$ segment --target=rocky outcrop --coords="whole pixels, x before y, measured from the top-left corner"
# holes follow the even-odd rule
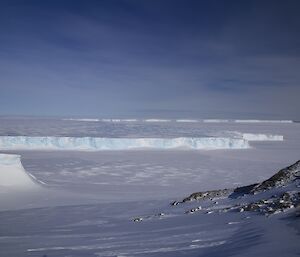
[[[300,178],[300,161],[297,161],[296,163],[279,171],[274,175],[268,179],[260,183],[257,183],[233,189],[229,189],[213,190],[194,193],[180,201],[176,201],[170,204],[174,206],[183,203],[196,200],[213,200],[217,198],[238,198],[247,195],[249,196],[263,192],[276,188],[284,187],[294,182]],[[282,212],[289,209],[300,207],[300,193],[298,189],[300,187],[295,185],[296,191],[290,191],[282,192],[269,198],[257,200],[251,203],[251,197],[246,199],[249,203],[238,204],[219,210],[223,212],[238,210],[239,212],[250,211],[258,212],[267,215],[269,215]],[[202,207],[196,207],[185,212],[188,213],[194,213],[200,211]]]
[[[279,196],[274,196],[268,199],[264,199],[251,203],[243,205],[242,205],[237,209],[241,212],[246,211],[252,211],[259,212],[263,214],[268,215],[274,214],[286,211],[287,210],[292,208],[296,208],[300,206],[300,192],[285,192]]]
[[[299,190],[300,186],[297,181],[300,177],[300,161],[297,161],[296,163],[279,171],[274,175],[268,179],[262,182],[232,189],[228,189],[212,190],[194,193],[180,201],[175,201],[171,203],[171,206],[175,206],[183,204],[187,202],[196,201],[212,200],[205,203],[201,207],[197,201],[195,205],[190,203],[190,209],[185,210],[185,214],[193,214],[198,213],[206,214],[230,212],[248,212],[246,211],[256,212],[268,216],[286,211],[290,209],[296,208],[300,209],[300,194]],[[165,216],[165,212],[153,215],[134,218],[133,221],[138,222],[155,218],[161,218]],[[231,198],[232,201],[226,202],[225,208],[223,204],[219,205],[219,202],[213,199]],[[288,187],[271,191],[268,193],[264,193],[262,192],[287,186]],[[242,198],[236,201],[235,198]]]
[[[209,199],[213,200],[213,199],[225,197],[229,195],[233,192],[233,189],[223,189],[221,190],[214,190],[201,192],[197,192],[192,194],[188,197],[182,200],[184,201],[181,202],[184,202],[196,200],[202,200]]]
[[[272,188],[286,186],[287,184],[300,178],[300,160],[298,161],[292,165],[286,168],[282,169],[270,178],[260,183],[253,187],[250,191],[250,193],[254,194],[272,189]]]
[[[235,198],[235,196],[245,195],[246,194],[250,194],[255,187],[259,185],[259,183],[254,183],[256,184],[252,184],[247,186],[239,187],[235,188],[232,195],[230,196],[233,198]]]
[[[279,171],[274,175],[268,179],[260,183],[253,184],[233,189],[226,189],[214,190],[199,192],[194,193],[189,196],[185,198],[180,202],[174,202],[170,205],[177,205],[177,204],[195,200],[204,200],[209,199],[214,200],[212,199],[227,197],[227,196],[235,198],[235,197],[250,194],[255,194],[269,190],[273,188],[280,187],[284,186],[300,178],[300,160],[294,164]]]

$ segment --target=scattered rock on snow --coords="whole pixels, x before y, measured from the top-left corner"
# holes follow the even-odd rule
[[[197,192],[192,194],[188,197],[184,199],[183,200],[182,202],[192,201],[195,200],[199,200],[212,199],[225,197],[231,194],[234,191],[231,189],[223,189],[221,190],[214,190],[201,192]]]
[[[270,178],[266,180],[261,183],[257,184],[254,188],[250,190],[250,193],[256,194],[257,193],[272,189],[272,188],[284,186],[293,181],[300,178],[300,160],[298,161],[292,165],[283,169],[282,169]]]
[[[134,218],[133,221],[136,222],[140,222],[144,219],[140,217],[136,218]]]

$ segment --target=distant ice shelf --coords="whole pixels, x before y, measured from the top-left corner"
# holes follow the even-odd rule
[[[234,120],[234,122],[239,123],[293,123],[293,121],[291,120]]]
[[[230,120],[224,119],[203,119],[205,120],[201,120],[205,123],[226,123],[230,122]]]
[[[243,139],[250,141],[282,141],[284,140],[283,135],[279,135],[263,134],[257,134],[247,133],[243,133],[242,136]]]
[[[245,119],[238,119],[234,120],[230,119],[205,119],[201,121],[204,123],[293,123],[293,121],[291,120],[263,120]]]
[[[61,120],[68,121],[73,121],[90,122],[135,122],[139,120],[135,119],[105,119],[89,118],[66,118]]]
[[[90,122],[96,122],[100,121],[99,119],[89,118],[81,118],[83,119],[77,118],[79,119],[73,118],[67,118],[62,120],[69,121],[75,121]]]
[[[176,122],[191,123],[197,123],[198,121],[199,120],[191,119],[177,119]]]
[[[86,150],[90,151],[111,150],[118,150],[141,149],[145,148],[148,149],[174,149],[178,148],[183,149],[207,150],[222,149],[245,149],[250,148],[248,141],[242,138],[212,137],[207,137],[195,138],[190,137],[168,138],[108,138],[86,137],[42,137],[20,136],[2,136],[0,139],[0,150],[14,150],[18,149],[29,150]]]
[[[101,119],[102,122],[136,122],[139,120],[135,119]]]
[[[184,123],[195,123],[199,122],[206,123],[293,123],[293,121],[291,120],[266,120],[244,119],[235,119],[237,120],[231,119],[153,119],[155,118],[147,119],[140,119],[130,118],[126,119],[110,118],[105,118],[101,119],[95,118],[65,118],[61,120],[67,121],[71,121],[92,122],[110,122],[114,123],[123,122],[148,122],[152,123],[163,122],[172,122],[172,121]]]
[[[146,119],[142,121],[149,122],[169,122],[172,120],[168,119]]]

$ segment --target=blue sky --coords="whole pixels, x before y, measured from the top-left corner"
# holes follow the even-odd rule
[[[110,117],[156,117],[241,118],[273,118],[300,119],[300,71],[300,19],[298,13],[300,6],[299,1],[253,0],[246,1],[218,0],[160,0],[114,0],[100,1],[54,0],[50,1],[14,0],[7,1],[1,0],[0,8],[0,115],[36,115]]]

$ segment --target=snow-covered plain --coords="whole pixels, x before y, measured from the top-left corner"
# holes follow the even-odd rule
[[[268,217],[247,212],[235,212],[219,213],[220,209],[245,199],[220,199],[217,203],[210,201],[188,203],[177,206],[169,206],[172,201],[181,199],[194,192],[223,188],[231,188],[264,180],[272,175],[280,169],[293,163],[299,159],[300,141],[300,124],[280,122],[276,123],[258,122],[249,123],[227,122],[148,122],[139,121],[121,122],[45,119],[2,117],[0,124],[0,256],[22,257],[31,256],[173,256],[299,256],[299,219],[293,218],[293,211]],[[124,139],[127,147],[129,142],[139,139],[149,142],[153,139],[168,140],[176,138],[224,138],[246,142],[249,146],[242,149],[229,147],[207,151],[202,148],[163,147],[161,143],[150,149],[119,147],[115,149],[84,151],[71,143],[61,151],[54,147],[47,148],[33,147],[29,151],[27,146],[37,146],[31,142],[49,144],[49,140],[64,138],[108,138],[116,140],[114,146]],[[203,209],[193,214],[186,214],[185,211],[200,205]],[[135,217],[143,217],[143,222],[132,222]],[[7,142],[13,143],[8,147]]]

